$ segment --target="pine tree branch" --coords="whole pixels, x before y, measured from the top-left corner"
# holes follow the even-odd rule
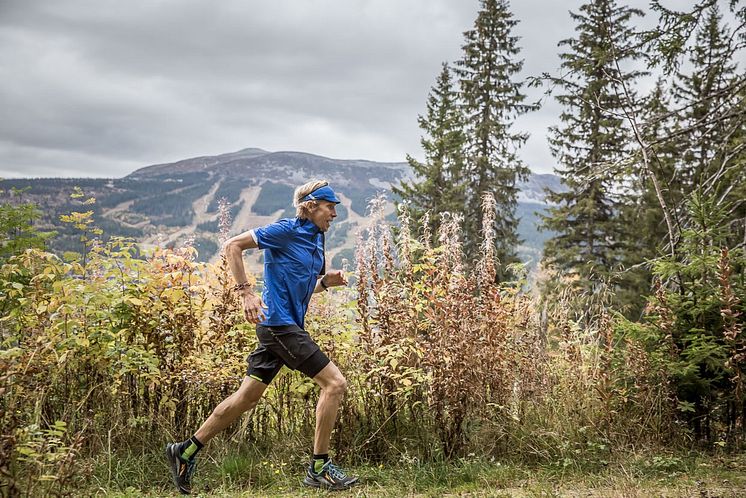
[[[724,95],[735,95],[741,92],[746,85],[746,75],[736,79],[728,85],[709,95],[703,99],[698,101],[694,101],[661,115],[657,118],[641,125],[643,130],[673,117],[676,117],[696,105],[713,100]],[[681,134],[687,133],[700,126],[702,123],[698,122],[691,126],[677,131],[676,133],[663,138],[663,139],[650,142],[651,146],[657,144]],[[743,99],[735,103],[733,107],[737,106],[745,100]],[[707,113],[700,122],[705,120],[711,113]],[[732,116],[723,116],[726,117],[734,117]]]
[[[645,33],[643,39],[646,43],[652,45],[651,53],[656,54],[648,57],[654,64],[662,59],[665,69],[673,69],[680,64],[678,58],[684,51],[688,41],[697,29],[706,10],[716,5],[718,0],[709,0],[701,1],[688,12],[675,11],[662,6],[659,0],[652,0],[651,5],[652,10],[660,12],[660,23],[656,28]]]
[[[722,162],[719,170],[702,183],[705,188],[704,193],[706,194],[713,190],[719,183],[723,176],[735,169],[744,167],[742,165],[737,163],[728,167],[727,164],[743,150],[746,149],[746,142],[735,147],[731,153],[727,155]],[[727,195],[733,188],[736,184],[731,184],[726,190],[726,192],[720,197],[719,202],[723,202]]]
[[[650,159],[648,155],[648,146],[639,129],[634,112],[636,104],[624,80],[620,77],[617,82],[623,91],[625,98],[621,100],[623,111],[631,127],[642,154],[644,166],[651,178],[660,205],[663,212],[667,227],[671,253],[671,257],[675,259],[676,255],[676,243],[677,239],[669,210],[666,202],[656,173],[651,166]],[[615,47],[613,40],[609,39],[612,52],[612,56],[617,72],[621,75],[621,70],[618,59],[614,53]],[[623,105],[626,102],[628,106]]]

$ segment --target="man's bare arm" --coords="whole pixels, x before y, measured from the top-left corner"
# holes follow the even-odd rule
[[[248,230],[226,241],[223,248],[230,270],[237,284],[245,284],[248,280],[242,258],[243,251],[247,249],[258,248],[256,238],[253,230]],[[247,320],[254,323],[258,323],[264,320],[265,317],[263,309],[267,307],[258,296],[249,287],[243,287],[238,290],[242,300],[244,315]]]
[[[229,265],[230,270],[236,282],[240,284],[248,280],[246,275],[245,268],[243,263],[242,254],[244,250],[249,249],[258,248],[254,232],[253,230],[249,230],[231,238],[224,243],[223,250]]]

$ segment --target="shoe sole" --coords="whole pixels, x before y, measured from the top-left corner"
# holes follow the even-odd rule
[[[186,495],[191,495],[191,490],[184,489],[178,482],[178,473],[179,467],[178,463],[179,461],[178,456],[174,455],[172,451],[171,451],[174,446],[173,444],[167,444],[165,449],[165,453],[172,475],[172,479],[174,484],[177,488],[180,493]]]
[[[323,483],[315,479],[311,480],[307,475],[302,482],[303,485],[313,488],[319,489],[323,489],[331,491],[342,491],[347,490],[359,484],[358,479],[346,485],[336,485]]]

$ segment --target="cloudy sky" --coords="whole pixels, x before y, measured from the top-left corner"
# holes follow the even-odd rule
[[[479,5],[478,0],[223,0],[216,2],[205,0],[0,0],[0,177],[45,176],[119,177],[145,165],[174,161],[192,156],[220,154],[249,147],[309,152],[335,158],[403,161],[407,153],[421,158],[417,115],[424,111],[425,99],[444,61],[453,62],[460,57],[464,31],[472,27]],[[582,1],[514,0],[511,7],[519,23],[525,76],[558,70],[557,42],[572,35],[574,29],[567,10],[576,10]],[[545,138],[547,127],[554,123],[559,109],[550,99],[542,110],[521,118],[517,128],[532,134],[521,156],[535,172],[550,172],[553,166]],[[532,99],[541,97],[541,91],[532,90]],[[645,1],[632,2],[644,7]]]

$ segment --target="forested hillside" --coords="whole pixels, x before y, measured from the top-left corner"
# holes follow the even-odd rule
[[[218,246],[218,201],[223,198],[229,204],[232,223],[230,231],[234,233],[284,217],[293,216],[292,193],[295,187],[314,178],[328,179],[341,194],[342,204],[331,230],[329,249],[334,265],[339,267],[343,258],[353,261],[355,232],[364,225],[368,203],[379,193],[387,194],[390,204],[386,212],[393,215],[396,196],[391,195],[391,185],[412,176],[408,163],[387,163],[335,160],[298,152],[271,153],[257,149],[247,149],[218,156],[193,158],[174,163],[144,167],[121,179],[61,179],[53,178],[0,180],[0,188],[8,201],[13,188],[23,191],[14,197],[14,202],[33,202],[42,210],[40,226],[59,234],[49,242],[50,249],[60,254],[66,251],[79,252],[81,248],[80,237],[59,219],[79,207],[70,196],[78,189],[94,201],[85,207],[92,212],[93,226],[100,228],[104,237],[119,236],[132,238],[147,247],[180,245],[193,237],[199,261],[208,261],[216,257]],[[543,212],[544,186],[556,185],[556,176],[538,175],[523,185],[526,201],[521,204],[521,234],[526,241],[520,252],[525,261],[534,263],[539,260],[544,236],[538,232],[535,212]],[[257,256],[252,262],[258,270],[260,261]]]

